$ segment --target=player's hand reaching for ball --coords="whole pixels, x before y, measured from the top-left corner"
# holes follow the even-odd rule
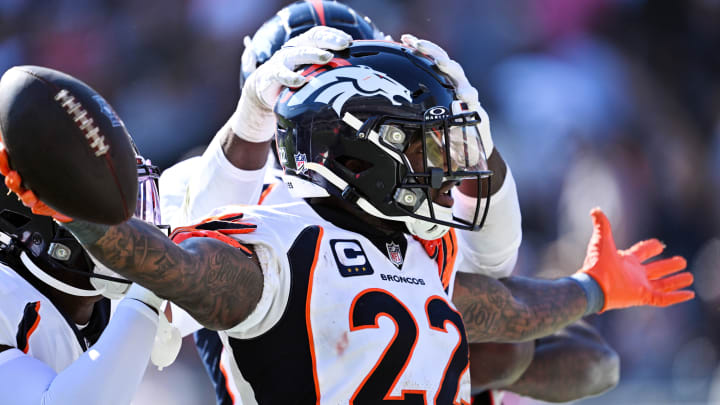
[[[645,240],[637,243],[627,250],[617,250],[613,238],[610,224],[606,216],[598,207],[591,211],[594,229],[588,248],[584,264],[578,273],[585,273],[598,283],[604,295],[604,304],[601,311],[644,305],[663,307],[687,301],[694,297],[694,291],[680,290],[693,284],[693,275],[686,271],[679,272],[686,268],[686,260],[679,256],[647,262],[661,253],[665,247],[658,239]]]
[[[0,143],[0,172],[5,178],[5,183],[9,190],[16,194],[25,206],[29,207],[33,213],[37,215],[50,216],[60,222],[66,223],[72,221],[71,218],[60,213],[51,208],[37,198],[33,191],[27,189],[22,186],[22,180],[18,172],[10,169],[7,152],[5,148],[4,144]]]

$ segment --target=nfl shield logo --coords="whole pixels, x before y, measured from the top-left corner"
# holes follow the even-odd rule
[[[403,264],[403,259],[401,251],[400,246],[392,242],[386,243],[387,253],[388,251],[388,256],[392,263],[399,267]]]
[[[306,169],[305,167],[306,159],[306,154],[297,152],[294,156],[295,161],[296,165],[296,171],[299,173],[305,173]]]

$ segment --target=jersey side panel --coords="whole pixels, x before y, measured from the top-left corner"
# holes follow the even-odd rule
[[[250,322],[220,333],[234,361],[232,373],[246,403],[318,403],[322,404],[355,403],[360,404],[403,399],[410,403],[454,403],[469,402],[470,392],[467,345],[461,318],[446,293],[447,275],[443,284],[436,260],[430,257],[419,242],[408,238],[403,267],[399,268],[388,258],[388,254],[362,235],[338,227],[321,218],[303,202],[278,206],[245,208],[246,216],[242,219],[259,225],[256,232],[236,236],[245,243],[270,246],[274,257],[284,265],[265,270],[266,278],[277,272],[284,275],[277,279],[287,280],[287,288],[276,288],[268,312],[251,314],[259,323]],[[446,271],[454,272],[454,267],[448,264]],[[277,317],[271,314],[279,309]]]
[[[251,384],[258,403],[307,404],[316,403],[316,397],[312,355],[306,325],[306,315],[305,304],[308,291],[308,282],[314,263],[317,244],[323,230],[318,226],[311,226],[301,232],[288,252],[288,258],[292,275],[289,300],[281,320],[272,328],[261,336],[250,339],[241,339],[229,338],[228,340],[238,367],[244,378]]]

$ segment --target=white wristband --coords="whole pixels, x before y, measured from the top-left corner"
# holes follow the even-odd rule
[[[230,127],[235,135],[244,140],[249,142],[258,143],[266,142],[274,137],[276,125],[276,121],[273,110],[264,106],[258,98],[252,86],[246,86],[236,110],[229,120]]]

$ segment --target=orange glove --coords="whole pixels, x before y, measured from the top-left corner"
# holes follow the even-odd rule
[[[179,244],[187,239],[199,237],[208,237],[219,240],[229,245],[244,251],[247,255],[252,256],[253,252],[238,241],[226,235],[252,233],[258,227],[254,224],[242,222],[243,213],[232,213],[219,216],[207,218],[196,225],[175,228],[169,237],[177,244]]]
[[[21,178],[18,172],[10,169],[7,152],[3,144],[0,141],[0,172],[5,178],[5,183],[9,190],[15,193],[25,206],[29,207],[35,215],[50,216],[59,222],[66,223],[72,221],[72,218],[66,216],[54,210],[38,199],[32,191],[23,187]]]
[[[611,226],[606,216],[598,207],[591,211],[594,228],[583,267],[578,271],[587,274],[598,283],[604,294],[604,305],[601,312],[606,310],[645,305],[664,307],[689,300],[694,297],[694,291],[678,290],[693,284],[693,275],[686,271],[670,276],[670,275],[686,268],[686,261],[681,255],[644,264],[642,263],[660,254],[666,246],[656,239],[651,239],[639,242],[626,250],[617,250],[611,231]]]

